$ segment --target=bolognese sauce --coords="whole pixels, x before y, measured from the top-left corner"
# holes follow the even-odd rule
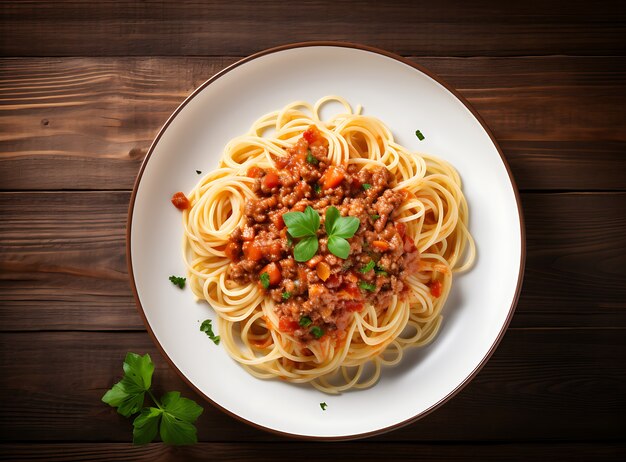
[[[244,224],[233,233],[225,249],[226,256],[231,260],[228,278],[239,284],[254,282],[274,301],[279,321],[278,330],[293,335],[303,343],[329,335],[338,340],[344,338],[354,312],[361,312],[368,303],[380,313],[389,306],[394,295],[405,296],[404,276],[417,271],[420,256],[414,242],[405,232],[405,224],[393,220],[392,214],[406,198],[406,191],[392,189],[395,185],[395,177],[384,167],[361,169],[356,165],[333,165],[329,159],[327,142],[313,124],[303,134],[293,147],[287,149],[286,156],[275,159],[275,169],[251,167],[246,174],[254,180],[255,198],[246,203]],[[307,261],[295,261],[294,248],[298,240],[290,235],[283,217],[287,212],[303,212],[310,206],[320,217],[320,225],[315,234],[318,244],[317,252]],[[337,256],[329,248],[329,239],[324,227],[326,212],[334,206],[342,217],[358,218],[358,228],[348,240],[349,252],[346,259]]]

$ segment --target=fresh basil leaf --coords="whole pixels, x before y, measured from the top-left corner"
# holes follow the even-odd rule
[[[312,208],[309,205],[305,210],[305,212],[288,212],[282,215],[284,221],[289,233],[292,237],[297,238],[308,236],[314,236],[317,232],[320,222],[319,214]]]
[[[316,253],[318,249],[319,245],[318,240],[316,236],[311,236],[303,239],[298,242],[294,248],[294,259],[299,262],[304,262],[310,260]]]
[[[304,214],[307,219],[311,225],[312,230],[312,234],[316,234],[318,229],[319,229],[320,223],[320,216],[318,212],[314,210],[311,206],[307,206],[304,212]]]
[[[327,245],[330,252],[336,256],[345,260],[348,256],[350,251],[350,244],[344,238],[333,235],[328,238]]]
[[[160,427],[160,435],[163,442],[167,444],[176,445],[189,445],[197,443],[197,431],[195,426],[191,423],[178,419],[168,412],[164,412],[162,416]]]
[[[331,236],[334,231],[335,222],[340,218],[340,214],[339,210],[335,207],[332,206],[327,208],[325,216],[325,228],[327,235]]]
[[[147,407],[141,410],[140,415],[135,418],[133,422],[133,443],[137,445],[147,444],[153,441],[157,434],[159,428],[159,424],[161,420],[162,410],[154,407]]]
[[[360,220],[355,217],[350,216],[348,217],[341,217],[335,222],[333,231],[332,235],[338,237],[345,238],[345,239],[353,237],[355,233],[358,229],[360,225]]]

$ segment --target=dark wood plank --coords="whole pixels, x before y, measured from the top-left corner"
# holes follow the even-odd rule
[[[202,82],[235,60],[231,58],[77,58],[5,59],[0,61],[0,168],[0,190],[95,189],[131,189],[142,158],[159,128],[183,99]],[[626,190],[626,112],[620,109],[626,105],[626,58],[553,57],[534,58],[413,58],[438,73],[470,100],[493,130],[501,145],[521,190]]]
[[[586,462],[590,460],[599,461],[623,460],[626,455],[626,445],[622,443],[518,444],[462,444],[448,445],[421,443],[407,443],[385,444],[364,441],[347,443],[243,443],[200,443],[190,447],[169,447],[160,443],[151,444],[145,447],[139,447],[126,443],[72,443],[50,444],[0,444],[0,456],[7,460],[50,461],[113,461],[120,460],[128,462],[202,461],[209,457],[213,460],[235,460],[240,462],[279,461],[294,461],[294,450],[305,454],[323,454],[324,460],[353,460],[378,462],[382,460],[417,460],[425,462],[432,461],[500,461],[504,459],[508,461],[550,460]]]
[[[510,3],[484,0],[470,3],[447,0],[428,3],[427,9],[408,1],[354,3],[349,1],[301,1],[297,7],[285,8],[284,2],[257,2],[249,0],[237,2],[153,1],[148,2],[110,1],[87,3],[68,1],[3,2],[0,12],[0,29],[4,30],[0,53],[12,56],[143,55],[156,53],[162,55],[244,55],[276,45],[306,40],[349,40],[390,49],[399,53],[444,56],[560,54],[601,55],[623,54],[626,47],[622,38],[626,32],[625,19],[621,1],[603,1],[590,8],[585,1],[533,1]]]
[[[626,369],[620,367],[626,360],[626,337],[624,329],[559,329],[517,330],[509,330],[493,357],[475,379],[456,397],[437,411],[410,426],[376,438],[382,441],[499,441],[516,442],[569,440],[617,442],[623,439],[623,414],[626,410]],[[156,365],[154,383],[155,391],[180,390],[184,396],[200,400],[165,363],[146,333],[58,332],[2,333],[0,337],[0,437],[1,442],[51,441],[129,442],[132,431],[131,421],[120,416],[98,400],[121,374],[121,363],[126,352],[150,353]],[[204,441],[272,441],[283,439],[246,425],[207,404],[198,424],[199,440]]]
[[[44,330],[71,329],[86,330],[143,329],[129,288],[125,257],[125,225],[129,192],[36,192],[32,193],[0,193],[0,330]],[[522,196],[527,228],[527,264],[523,291],[512,325],[516,327],[626,327],[626,286],[622,283],[626,269],[626,193],[595,193],[549,194],[527,193]]]

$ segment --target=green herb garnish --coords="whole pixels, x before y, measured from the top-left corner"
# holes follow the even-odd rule
[[[312,154],[310,149],[307,150],[307,155],[306,159],[307,163],[314,165],[318,165],[319,164],[319,160],[314,156]]]
[[[281,294],[283,300],[288,300],[291,296],[292,295],[291,292],[287,291],[286,291]]]
[[[370,184],[364,183],[363,185],[362,183],[362,188],[367,191],[368,190],[373,186]]]
[[[376,275],[387,276],[388,276],[387,270],[386,272],[383,268],[382,268],[377,265],[376,266],[374,269]]]
[[[327,406],[326,402],[321,402],[320,405],[321,408],[324,412],[327,408]]]
[[[219,345],[220,341],[220,335],[216,336],[213,331],[212,328],[212,322],[209,318],[202,323],[200,327],[200,331],[205,332],[208,337],[212,340],[215,345]]]
[[[359,281],[357,284],[360,288],[368,291],[373,292],[376,290],[376,285],[374,284],[368,283],[364,281]]]
[[[302,239],[294,246],[294,260],[301,262],[310,260],[317,252],[319,245],[317,237],[317,232],[320,225],[320,215],[311,207],[308,205],[304,212],[290,212],[283,214],[283,219],[288,229],[288,233],[293,237]]]
[[[158,431],[163,442],[174,445],[182,445],[193,444],[197,442],[197,433],[196,428],[193,424],[203,412],[203,408],[190,399],[182,398],[179,392],[167,392],[158,402],[151,390],[152,376],[155,367],[148,354],[142,356],[129,352],[126,356],[123,366],[125,376],[101,397],[103,402],[117,409],[118,413],[126,417],[139,413],[133,423],[133,444],[146,444],[154,440]],[[158,407],[143,407],[146,392]]]
[[[335,207],[331,206],[326,210],[325,227],[328,238],[327,244],[329,251],[338,257],[345,259],[349,256],[350,246],[346,239],[353,237],[360,225],[359,219],[355,217],[341,217],[339,210]]]
[[[196,172],[198,175],[202,174],[202,171],[198,170],[196,170]]]
[[[263,272],[265,273],[260,274],[259,278],[262,286],[266,289],[269,289],[270,283],[270,278],[268,273],[267,272]]]
[[[317,183],[313,185],[313,188],[316,194],[319,194],[321,191],[321,185],[320,185]]]
[[[302,327],[307,327],[312,324],[312,321],[310,317],[306,316],[302,316],[299,321],[299,325]]]
[[[185,287],[186,278],[184,277],[170,276],[169,279],[172,283],[182,289]]]
[[[375,266],[375,262],[372,260],[371,260],[367,263],[368,264],[359,270],[362,273],[366,273],[372,270]]]
[[[416,130],[415,134],[420,141],[424,140],[425,138],[423,134],[422,134],[420,130]]]
[[[308,205],[304,212],[290,212],[283,214],[283,219],[288,229],[289,235],[301,239],[294,248],[294,260],[301,262],[308,261],[317,253],[319,246],[317,234],[320,224],[320,215]],[[350,245],[346,239],[353,237],[360,224],[359,218],[353,217],[341,217],[339,211],[336,207],[329,207],[326,212],[325,230],[328,236],[328,248],[331,253],[343,259],[349,257]]]
[[[370,215],[370,216],[373,221],[374,221],[378,220],[380,217],[381,216],[377,214],[374,214]]]
[[[313,326],[310,330],[311,334],[317,339],[321,338],[324,334],[324,330],[317,326]]]

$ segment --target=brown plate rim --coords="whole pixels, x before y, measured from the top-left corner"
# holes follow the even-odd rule
[[[454,397],[476,376],[493,354],[503,337],[511,321],[520,295],[525,267],[526,251],[525,228],[519,192],[509,166],[492,132],[479,114],[466,99],[440,77],[422,66],[392,52],[359,43],[334,41],[310,41],[292,43],[270,48],[248,56],[228,66],[207,80],[190,94],[176,109],[158,132],[143,161],[134,184],[128,211],[126,237],[126,257],[130,283],[137,309],[148,332],[161,354],[182,379],[197,393],[218,409],[242,422],[257,428],[277,435],[306,440],[329,441],[344,441],[369,437],[389,432],[410,424],[426,416]],[[131,243],[132,219],[137,191],[146,166],[155,148],[166,129],[180,112],[196,95],[213,82],[222,77],[236,67],[263,56],[291,49],[307,47],[335,47],[356,49],[389,57],[412,67],[428,76],[443,86],[455,96],[474,116],[488,135],[496,148],[505,167],[516,199],[520,223],[520,242],[521,248],[519,274],[515,294],[506,319],[496,339],[484,357],[470,374],[453,390],[433,405],[412,417],[396,424],[373,431],[335,437],[301,435],[272,429],[248,420],[219,405],[194,385],[178,368],[164,350],[148,322],[136,288],[132,262]]]

